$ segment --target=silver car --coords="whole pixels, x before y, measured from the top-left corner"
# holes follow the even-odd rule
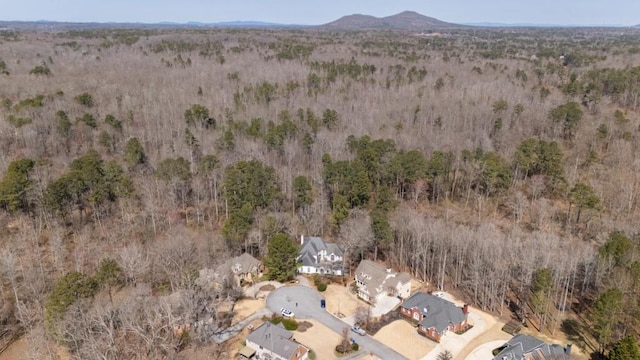
[[[351,327],[351,331],[352,331],[362,336],[366,335],[366,331],[358,326],[356,325],[355,325]]]

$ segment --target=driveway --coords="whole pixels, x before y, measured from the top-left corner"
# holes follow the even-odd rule
[[[271,285],[276,288],[283,286],[283,284],[279,282],[273,281],[263,281],[265,282],[260,282],[250,286],[243,289],[244,296],[256,299],[261,297],[265,297],[265,293],[259,289],[264,286]]]
[[[480,315],[473,311],[470,311],[468,316],[470,317],[473,323],[473,327],[462,335],[458,335],[454,333],[450,332],[443,336],[440,343],[428,354],[422,360],[436,360],[438,355],[445,350],[449,350],[454,355],[454,359],[461,352],[465,345],[483,333],[487,328],[486,321]]]
[[[472,351],[464,360],[481,360],[492,359],[493,355],[492,351],[495,349],[500,347],[507,342],[504,340],[495,340],[481,345]]]
[[[336,318],[320,307],[320,301],[323,297],[316,291],[308,287],[307,286],[287,286],[279,288],[271,292],[266,300],[266,305],[268,309],[279,315],[281,308],[286,308],[294,312],[296,319],[313,319],[318,321],[341,336],[344,328],[350,326],[344,322]],[[379,357],[383,359],[406,359],[406,358],[378,341],[369,336],[360,336],[350,331],[350,335],[360,345],[360,349],[368,352],[372,352]],[[333,347],[338,344],[327,344],[327,346]]]
[[[372,308],[371,315],[375,317],[378,317],[388,313],[392,310],[398,305],[400,304],[400,300],[396,297],[388,296],[383,296],[382,299],[378,299],[374,307]]]

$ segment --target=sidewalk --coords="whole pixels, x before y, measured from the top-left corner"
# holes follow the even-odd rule
[[[270,315],[271,313],[268,309],[264,308],[260,310],[241,321],[225,329],[221,329],[220,331],[216,331],[212,336],[213,340],[217,343],[220,344],[237,335],[247,325],[252,321],[259,318]]]

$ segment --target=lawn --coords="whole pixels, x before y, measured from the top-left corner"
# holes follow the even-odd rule
[[[341,340],[340,336],[322,324],[314,320],[306,320],[302,323],[308,323],[312,326],[300,326],[299,330],[294,332],[294,339],[298,342],[312,349],[316,354],[316,359],[320,360],[329,359],[336,359],[334,352],[335,346],[338,345]],[[299,331],[303,329],[305,331]]]
[[[434,348],[435,343],[418,334],[415,327],[405,320],[396,320],[379,330],[373,337],[377,340],[391,348],[409,359],[421,359]]]
[[[349,316],[354,315],[358,306],[364,304],[364,302],[359,301],[355,295],[350,292],[348,287],[335,284],[329,284],[325,292],[322,293],[326,300],[327,311],[332,314],[336,314],[341,313],[345,316]]]

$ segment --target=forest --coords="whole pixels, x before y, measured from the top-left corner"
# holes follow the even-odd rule
[[[0,30],[0,321],[2,338],[28,337],[33,359],[56,359],[56,346],[65,347],[73,359],[131,359],[188,358],[183,349],[210,341],[207,331],[176,339],[164,324],[175,323],[178,313],[197,313],[208,304],[240,297],[237,288],[209,289],[198,285],[198,270],[215,267],[245,251],[262,260],[267,254],[269,240],[278,234],[323,236],[345,247],[352,271],[361,259],[376,260],[440,289],[456,291],[475,306],[508,319],[528,321],[543,333],[579,331],[586,350],[616,360],[622,346],[637,345],[640,335],[640,93],[640,30],[631,28],[517,29],[460,28],[437,33],[295,29],[146,29]],[[190,294],[179,306],[169,307],[160,298],[181,292]],[[223,349],[214,347],[210,356],[224,358]]]

